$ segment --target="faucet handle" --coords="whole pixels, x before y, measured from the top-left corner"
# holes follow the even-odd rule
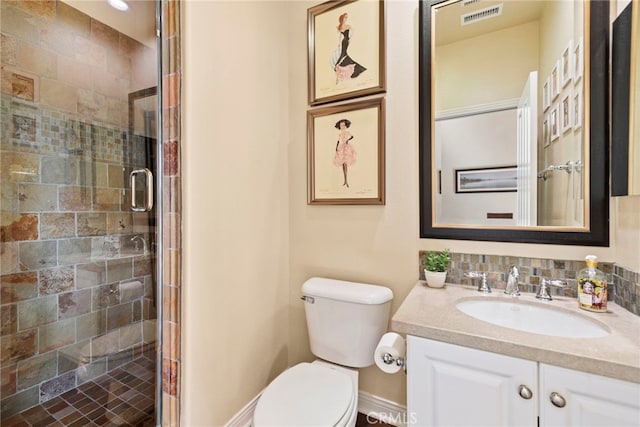
[[[549,289],[553,286],[553,287],[566,288],[567,286],[567,282],[563,280],[557,279],[545,279],[543,278],[541,282],[540,288],[537,293],[535,298],[544,300],[551,301],[552,299]]]
[[[473,279],[480,278],[481,282],[478,286],[478,292],[485,294],[491,293],[491,289],[487,281],[487,276],[486,272],[472,271],[464,274],[464,276]]]

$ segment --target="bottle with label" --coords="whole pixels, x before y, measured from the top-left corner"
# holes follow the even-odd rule
[[[586,267],[579,271],[577,276],[578,286],[578,297],[579,307],[586,310],[597,312],[607,312],[607,280],[605,275],[601,270],[597,269],[597,257],[593,255],[589,255],[585,257],[586,263]]]

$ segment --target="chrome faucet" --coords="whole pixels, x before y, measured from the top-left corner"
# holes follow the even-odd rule
[[[473,279],[478,278],[482,280],[478,286],[477,291],[482,293],[487,294],[491,293],[491,289],[487,281],[487,276],[486,272],[473,271],[473,272],[464,273],[465,277]]]
[[[506,287],[504,293],[511,296],[515,297],[520,295],[519,287],[518,285],[520,277],[519,269],[517,265],[510,265],[508,273],[508,277]]]
[[[535,298],[543,300],[550,301],[552,300],[552,298],[548,288],[552,287],[556,287],[563,288],[567,287],[567,282],[563,280],[555,279],[545,279],[543,278],[541,282],[540,288]]]
[[[148,252],[147,244],[145,239],[143,236],[139,235],[135,235],[129,240],[134,243],[134,247],[136,251],[140,251],[140,247],[139,243],[141,240],[142,244],[143,253],[145,256]]]

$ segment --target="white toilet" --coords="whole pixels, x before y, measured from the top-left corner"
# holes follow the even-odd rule
[[[358,371],[354,369],[374,365],[374,351],[382,335],[386,332],[393,292],[387,287],[321,278],[311,278],[303,284],[302,291],[312,354],[324,360],[317,360],[311,363],[301,363],[288,369],[271,382],[264,390],[257,403],[253,418],[253,427],[269,426],[273,427],[332,426],[349,427],[355,425],[357,414],[358,390]]]

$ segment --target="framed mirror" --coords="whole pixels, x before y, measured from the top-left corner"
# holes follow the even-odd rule
[[[419,100],[420,238],[433,238],[605,246],[609,245],[608,89],[609,1],[567,1],[421,0],[419,16]]]
[[[613,196],[640,195],[640,67],[638,63],[640,55],[640,41],[638,37],[640,21],[640,7],[637,2],[630,2],[616,19],[613,24],[612,43],[612,117],[611,121],[612,149],[611,158],[612,178],[611,191]]]

